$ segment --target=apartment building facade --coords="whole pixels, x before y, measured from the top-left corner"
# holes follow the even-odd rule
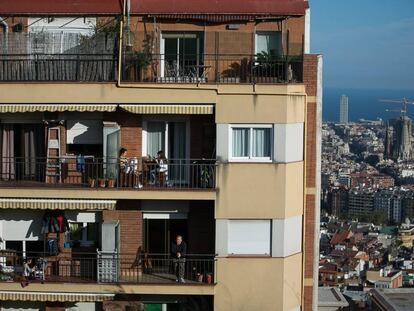
[[[219,0],[214,4],[203,1],[68,1],[44,1],[40,3],[22,1],[0,1],[1,38],[0,69],[0,239],[0,308],[6,310],[32,309],[40,310],[313,310],[318,302],[314,278],[317,274],[320,171],[321,80],[322,58],[309,53],[309,7],[307,1],[251,1],[244,3],[228,0]],[[171,251],[176,235],[181,235],[188,246],[181,279],[176,280],[176,261]]]

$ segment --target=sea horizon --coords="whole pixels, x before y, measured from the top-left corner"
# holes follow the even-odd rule
[[[325,87],[323,97],[323,122],[335,122],[339,121],[339,104],[341,95],[346,95],[349,99],[349,121],[357,121],[361,119],[374,120],[380,118],[384,120],[395,118],[399,116],[399,112],[387,112],[386,109],[399,110],[401,106],[398,104],[381,102],[380,99],[391,99],[398,100],[405,97],[409,100],[414,101],[414,89],[409,90],[405,89],[398,90],[396,89],[367,89],[343,88]],[[408,108],[408,116],[414,120],[414,105]]]

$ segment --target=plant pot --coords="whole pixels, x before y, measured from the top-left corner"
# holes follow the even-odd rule
[[[206,279],[206,283],[208,284],[212,284],[213,282],[213,275],[210,273],[208,273]]]
[[[96,186],[96,179],[89,179],[88,182],[88,186],[91,188],[95,188]]]
[[[98,179],[98,187],[103,188],[107,187],[106,186],[106,180],[104,179]]]
[[[108,179],[107,184],[108,188],[114,188],[115,186],[115,180],[113,179]]]

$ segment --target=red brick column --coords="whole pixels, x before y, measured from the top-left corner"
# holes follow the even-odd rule
[[[305,221],[304,228],[304,285],[303,310],[312,310],[313,296],[313,284],[318,285],[314,283],[319,277],[314,275],[314,259],[320,255],[315,253],[315,221],[316,209],[318,205],[316,203],[316,189],[320,185],[316,185],[317,163],[317,149],[318,144],[317,139],[317,103],[316,98],[317,94],[318,72],[318,55],[304,55],[304,83],[306,86],[306,92],[308,96],[306,123],[307,121],[306,134],[307,139],[306,144],[306,185],[305,189],[306,193],[304,216]]]
[[[103,220],[106,221],[111,220],[115,220],[119,221],[120,225],[120,254],[136,254],[139,248],[142,247],[142,212],[138,210],[126,209],[125,210],[105,211],[103,213]],[[136,209],[140,208],[138,206]]]

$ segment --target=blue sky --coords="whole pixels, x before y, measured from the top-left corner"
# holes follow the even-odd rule
[[[311,52],[316,53],[322,53],[324,57],[324,83],[327,88],[395,89],[414,89],[414,0],[310,0],[311,12]]]

